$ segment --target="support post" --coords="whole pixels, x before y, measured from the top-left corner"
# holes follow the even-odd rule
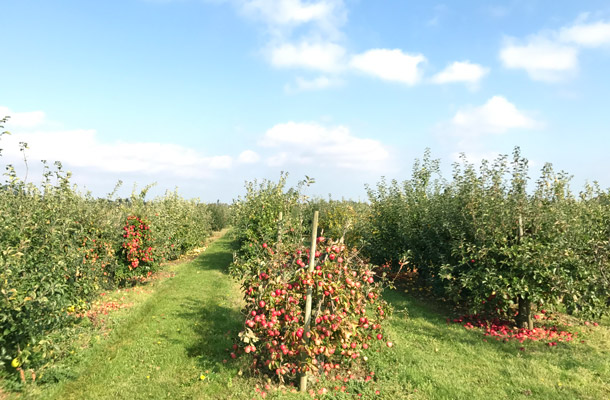
[[[315,265],[315,257],[317,241],[317,234],[319,211],[315,211],[313,219],[311,240],[310,257],[308,269],[309,274],[313,273]],[[312,287],[308,286],[306,298],[304,335],[306,343],[309,344],[309,336],[311,320],[312,298]],[[302,370],[300,378],[300,392],[305,393],[307,389],[307,372]]]
[[[278,244],[281,243],[282,231],[283,216],[283,212],[281,210],[278,217],[278,229],[277,242]]]
[[[518,303],[519,318],[518,319],[518,327],[521,328],[533,329],[533,321],[531,313],[531,302],[528,295],[523,296],[519,296]],[[518,242],[521,243],[524,235],[523,222],[522,216],[520,213],[518,221],[519,226],[518,235]]]

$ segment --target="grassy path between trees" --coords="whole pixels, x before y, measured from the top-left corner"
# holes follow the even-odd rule
[[[247,376],[242,359],[232,360],[226,350],[241,327],[241,297],[238,286],[227,274],[227,267],[232,259],[232,244],[229,234],[216,239],[196,260],[168,265],[164,271],[171,276],[152,287],[150,291],[130,292],[123,301],[133,301],[133,307],[112,312],[108,317],[111,328],[106,335],[86,337],[76,336],[73,355],[57,367],[58,383],[31,387],[15,398],[56,399],[241,399],[262,398],[254,392],[254,386],[265,382]],[[464,329],[460,324],[447,324],[443,313],[424,302],[396,290],[385,295],[397,310],[388,323],[387,336],[394,344],[392,349],[368,355],[377,381],[368,385],[357,382],[346,384],[349,395],[335,391],[336,382],[320,383],[331,391],[324,399],[353,399],[356,391],[364,394],[361,398],[392,399],[610,399],[610,332],[607,319],[598,327],[580,325],[574,328],[585,342],[563,344],[550,348],[542,343],[529,343],[485,341],[481,331]],[[270,390],[267,399],[294,399],[311,397]],[[60,371],[65,371],[63,380]]]
[[[173,264],[165,270],[176,274],[162,281],[146,300],[128,310],[121,310],[116,313],[126,313],[125,318],[118,322],[107,338],[92,347],[81,364],[75,367],[76,378],[47,388],[41,392],[31,394],[32,398],[72,399],[226,399],[227,386],[238,373],[238,368],[222,362],[229,356],[225,349],[232,344],[232,335],[240,326],[240,297],[237,285],[227,276],[226,269],[232,259],[231,240],[227,234],[212,242],[203,254],[193,261]],[[245,390],[251,391],[244,381],[241,387],[235,386],[235,398],[243,398]]]

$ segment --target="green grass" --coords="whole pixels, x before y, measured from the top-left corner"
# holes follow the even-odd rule
[[[392,291],[385,296],[398,309],[408,309],[409,318],[404,318],[398,313],[391,321],[388,332],[396,344],[395,350],[371,358],[378,378],[382,381],[381,390],[390,398],[435,399],[610,399],[610,331],[607,326],[566,328],[579,331],[580,340],[567,344],[563,343],[551,348],[538,342],[500,342],[485,338],[480,330],[465,330],[461,324],[447,324],[445,316],[426,303]]]
[[[87,355],[76,365],[71,367],[74,379],[27,390],[25,396],[33,398],[60,399],[208,399],[243,398],[245,391],[251,391],[246,381],[231,382],[232,378],[238,376],[238,363],[223,363],[228,357],[226,350],[232,343],[232,335],[240,326],[240,297],[236,286],[225,273],[226,266],[232,261],[231,240],[226,236],[217,240],[196,260],[169,266],[169,270],[175,272],[175,276],[167,279],[156,286],[151,293],[138,293],[141,303],[128,310],[117,311],[125,315],[119,317],[107,338],[95,339],[91,348],[83,350]],[[199,379],[203,373],[206,379]]]
[[[75,340],[76,353],[62,361],[56,369],[68,371],[57,383],[30,387],[18,397],[52,399],[246,399],[257,397],[253,386],[265,383],[259,378],[251,377],[244,367],[245,360],[231,360],[226,351],[242,324],[239,288],[228,276],[226,270],[232,259],[231,239],[226,235],[211,244],[207,250],[194,261],[174,264],[165,269],[176,274],[141,293],[113,294],[134,302],[133,308],[117,311],[110,316],[108,336],[93,334]],[[387,335],[395,344],[393,348],[368,354],[377,381],[367,385],[355,381],[347,385],[348,395],[331,391],[327,399],[353,398],[353,393],[362,392],[364,398],[371,398],[374,391],[379,390],[382,399],[610,399],[610,330],[606,321],[599,327],[576,327],[582,337],[576,342],[551,348],[540,343],[504,343],[491,340],[485,342],[480,331],[464,329],[460,324],[447,324],[442,310],[400,292],[392,291],[385,296],[397,310],[388,323]],[[290,399],[311,397],[271,390],[267,399]],[[335,387],[335,382],[321,382],[317,386]]]

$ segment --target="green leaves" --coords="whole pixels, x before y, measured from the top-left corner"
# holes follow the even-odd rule
[[[394,181],[389,184],[382,180],[375,190],[368,189],[371,206],[371,239],[367,250],[375,262],[391,261],[396,269],[399,255],[409,250],[422,285],[434,287],[436,295],[452,300],[474,312],[497,309],[506,313],[513,312],[513,300],[525,296],[534,302],[556,304],[561,300],[573,310],[601,313],[608,310],[606,304],[610,291],[608,267],[610,263],[610,208],[609,193],[588,185],[577,200],[569,189],[570,176],[564,172],[555,172],[549,163],[544,166],[533,190],[528,190],[528,162],[516,147],[511,159],[507,156],[501,156],[491,163],[484,160],[478,168],[464,160],[455,164],[452,182],[443,181],[438,172],[438,161],[431,161],[429,153],[414,165],[413,178],[400,185]],[[490,300],[490,293],[499,293]]]
[[[238,265],[234,264],[232,271],[241,277],[250,275],[250,263],[256,258],[252,256],[263,242],[271,246],[280,240],[286,243],[298,244],[302,242],[304,227],[308,225],[302,206],[306,199],[301,193],[302,187],[312,182],[310,178],[305,181],[300,182],[296,188],[287,188],[287,174],[282,173],[278,182],[264,180],[261,184],[256,181],[246,183],[246,195],[237,199],[232,206],[233,225],[236,238],[240,246],[238,256],[245,260]]]
[[[143,201],[149,187],[128,199],[114,199],[113,194],[106,199],[96,199],[87,194],[81,194],[70,182],[70,174],[63,171],[61,163],[56,163],[53,171],[43,162],[43,179],[40,185],[25,182],[19,178],[13,168],[9,166],[6,181],[0,187],[0,320],[2,324],[0,331],[0,350],[12,357],[20,353],[24,368],[33,368],[42,363],[43,355],[36,346],[30,346],[27,356],[23,354],[27,345],[43,338],[52,330],[74,320],[75,304],[82,311],[86,306],[86,302],[102,290],[116,287],[123,267],[121,254],[123,234],[122,228],[128,215],[137,213],[150,222],[151,232],[147,240],[154,241],[155,257],[144,260],[148,272],[157,267],[162,259],[175,259],[187,251],[201,246],[210,234],[210,214],[206,205],[196,201],[182,199],[175,191],[152,201]]]

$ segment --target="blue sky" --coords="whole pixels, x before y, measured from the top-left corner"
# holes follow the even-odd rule
[[[0,115],[12,115],[6,127],[13,135],[1,138],[2,164],[14,163],[24,175],[17,148],[20,141],[29,142],[30,181],[40,169],[37,160],[60,160],[73,174],[74,182],[100,196],[110,192],[119,178],[125,182],[124,195],[136,181],[140,186],[157,181],[155,194],[177,187],[184,196],[229,202],[243,192],[244,180],[278,178],[280,171],[289,171],[292,183],[308,175],[318,182],[307,191],[312,195],[366,199],[364,184],[375,184],[382,177],[408,179],[413,161],[429,147],[447,171],[462,151],[473,161],[511,152],[518,145],[530,162],[533,180],[545,161],[574,175],[573,188],[578,191],[587,179],[610,187],[610,97],[610,6],[607,1],[460,1],[430,2],[399,0],[133,0],[81,1],[10,0],[3,3],[2,46],[0,69]]]

